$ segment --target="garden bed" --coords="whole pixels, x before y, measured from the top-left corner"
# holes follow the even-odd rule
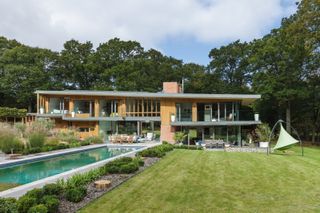
[[[157,162],[160,158],[144,158],[144,166],[140,167],[139,170],[134,173],[128,174],[111,174],[105,175],[99,178],[100,180],[102,179],[111,181],[111,186],[105,189],[97,189],[94,185],[94,181],[87,185],[87,194],[85,198],[81,201],[77,203],[72,202],[68,201],[64,198],[60,199],[59,212],[64,213],[70,213],[75,212],[89,203],[99,197],[123,183],[132,177],[136,175],[152,165]]]

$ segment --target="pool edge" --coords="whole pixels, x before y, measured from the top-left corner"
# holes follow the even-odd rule
[[[49,183],[54,183],[61,179],[65,180],[71,177],[76,174],[79,174],[87,172],[93,169],[98,168],[109,162],[118,158],[119,158],[131,155],[148,148],[162,144],[160,143],[155,143],[153,144],[149,144],[144,146],[140,146],[143,148],[138,149],[125,153],[116,156],[100,161],[90,164],[68,171],[55,175],[36,181],[19,186],[0,192],[0,197],[11,197],[18,198],[23,195],[28,191],[35,188],[40,188]],[[69,154],[71,153],[66,153]]]

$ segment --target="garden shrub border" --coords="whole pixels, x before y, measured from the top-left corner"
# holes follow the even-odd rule
[[[75,211],[81,208],[89,202],[97,197],[83,199],[87,196],[87,190],[88,186],[98,179],[104,176],[116,176],[120,179],[118,183],[112,186],[112,187],[101,192],[99,196],[100,196],[115,187],[121,184],[159,160],[159,156],[163,157],[166,153],[171,151],[174,149],[174,145],[166,143],[164,144],[146,149],[153,151],[144,152],[145,150],[136,153],[136,157],[123,157],[112,161],[99,168],[91,170],[88,172],[80,174],[76,174],[66,180],[61,179],[55,183],[46,184],[45,186],[31,190],[17,200],[10,198],[4,198],[0,200],[0,207],[5,206],[2,208],[18,209],[19,212],[31,212],[38,211],[57,212],[57,208],[60,208],[61,202],[68,202],[75,207]],[[157,155],[150,158],[146,155],[155,151]],[[144,163],[149,159],[154,159],[147,166]],[[111,172],[110,168],[114,168]],[[141,153],[146,153],[148,154],[139,154]]]

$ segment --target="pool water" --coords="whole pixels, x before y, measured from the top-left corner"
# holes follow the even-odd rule
[[[24,184],[28,183],[61,173],[77,168],[93,163],[113,157],[127,152],[135,150],[131,148],[108,148],[104,147],[72,154],[67,154],[65,155],[39,161],[27,163],[6,168],[0,169],[0,183],[5,183]]]

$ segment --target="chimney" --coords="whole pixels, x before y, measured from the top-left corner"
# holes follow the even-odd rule
[[[176,82],[163,82],[163,92],[166,93],[182,93],[182,90],[180,85]]]

